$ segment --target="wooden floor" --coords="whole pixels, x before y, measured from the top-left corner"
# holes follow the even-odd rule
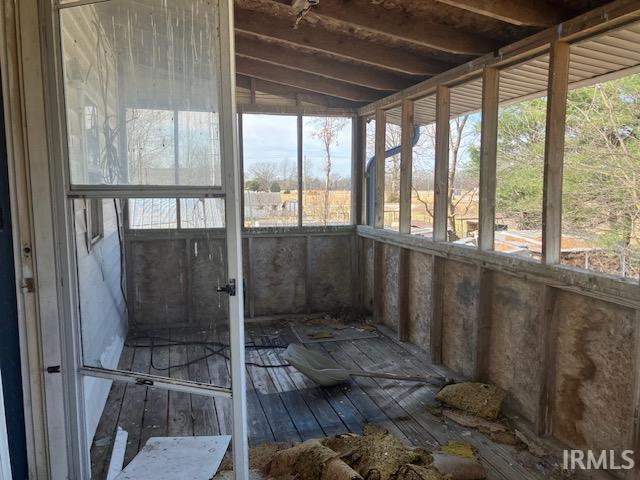
[[[360,377],[343,387],[319,388],[293,368],[260,368],[249,364],[247,372],[250,445],[278,441],[296,441],[348,432],[360,433],[367,422],[381,424],[407,444],[434,448],[451,440],[471,443],[475,446],[492,479],[526,479],[553,478],[549,466],[527,452],[494,443],[487,437],[430,414],[425,407],[433,402],[436,391],[432,386]],[[231,402],[227,399],[204,397],[131,384],[114,383],[96,433],[91,453],[93,479],[105,478],[111,451],[111,441],[118,425],[129,433],[125,459],[125,466],[151,436],[179,436],[231,434]],[[125,347],[119,368],[229,386],[229,362],[217,355],[206,358],[205,346],[198,344],[168,346],[156,338],[153,355],[150,347]],[[440,373],[426,363],[424,352],[412,345],[398,342],[389,331],[382,329],[379,338],[316,344],[311,347],[331,357],[345,367],[419,374]],[[294,340],[286,322],[263,325],[247,324],[247,343],[286,345]],[[225,341],[224,334],[181,329],[152,334],[182,342]],[[247,349],[247,362],[275,365],[281,363],[280,350],[263,350]],[[130,339],[130,343],[143,343],[144,339]]]

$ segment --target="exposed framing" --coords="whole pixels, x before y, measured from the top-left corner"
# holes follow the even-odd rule
[[[434,197],[433,241],[443,242],[447,240],[448,196],[449,151],[450,121],[450,88],[446,86],[439,86],[436,91],[436,127],[435,152]]]
[[[551,46],[545,140],[543,205],[542,252],[542,261],[547,264],[555,264],[560,262],[562,229],[562,189],[566,111],[570,51],[569,44],[562,42],[553,42]]]
[[[384,228],[385,182],[385,162],[386,140],[386,112],[382,109],[377,109],[375,113],[375,159],[374,163],[375,181],[374,216],[374,227],[380,229]]]
[[[636,308],[640,304],[635,298],[640,292],[637,282],[605,274],[560,265],[562,178],[564,139],[564,118],[566,114],[570,45],[640,20],[640,6],[632,0],[618,0],[503,48],[496,53],[489,54],[435,76],[418,84],[359,109],[358,114],[363,118],[375,113],[377,120],[385,111],[431,95],[436,94],[436,122],[433,240],[415,239],[427,250],[462,261],[482,261],[489,269],[502,270],[505,265],[503,258],[508,255],[492,252],[494,244],[498,104],[500,70],[528,60],[550,51],[545,158],[543,217],[543,263],[531,270],[528,265],[534,262],[515,260],[526,271],[534,270],[543,283],[570,289],[577,287],[581,291],[607,298],[611,301]],[[488,252],[488,255],[468,255],[473,248],[447,244],[449,124],[450,114],[450,88],[478,77],[483,77],[479,222],[480,232],[478,250]],[[399,233],[377,232],[374,239],[407,247],[406,227]],[[379,194],[380,182],[376,178],[375,226],[381,229],[379,209],[384,211],[384,203]],[[376,128],[376,171],[385,171],[378,164],[378,152],[384,148],[384,136],[380,136]],[[400,219],[410,217],[410,203],[400,201]],[[375,233],[366,227],[357,227],[360,234],[372,239]],[[408,138],[403,135],[401,148],[406,151]],[[630,68],[627,73],[634,73],[638,68]],[[434,278],[434,288],[441,281]],[[407,192],[401,192],[401,198],[406,198]],[[623,298],[617,297],[618,290]]]

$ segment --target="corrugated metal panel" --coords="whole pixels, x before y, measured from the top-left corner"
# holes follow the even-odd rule
[[[570,87],[575,88],[608,80],[631,73],[640,72],[640,23],[635,23],[594,38],[572,45],[569,76]],[[500,74],[500,103],[510,103],[546,95],[549,63],[549,56],[546,54],[503,70]],[[482,82],[480,78],[451,88],[451,109],[452,117],[479,111],[481,106]],[[435,121],[435,96],[431,95],[415,101],[415,122],[421,124],[428,124]],[[389,122],[400,123],[400,108],[388,111]]]

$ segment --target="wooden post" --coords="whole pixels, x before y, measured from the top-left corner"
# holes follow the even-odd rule
[[[561,227],[562,213],[561,208],[566,109],[570,52],[570,46],[566,43],[557,41],[552,43],[550,54],[545,146],[544,170],[542,252],[543,262],[547,264],[556,264],[560,262],[561,246]]]
[[[488,379],[491,333],[492,327],[493,281],[493,271],[482,267],[478,267],[479,291],[478,308],[475,328],[474,379],[477,381],[487,381]]]
[[[414,123],[414,101],[405,98],[402,103],[401,136],[401,155],[400,178],[399,209],[399,233],[410,233],[411,229],[411,206],[412,172],[413,137]]]
[[[312,270],[311,263],[311,245],[310,235],[306,234],[305,237],[305,309],[307,313],[311,313],[312,309],[311,301],[312,299],[312,293],[311,270]]]
[[[373,303],[374,301],[373,310],[374,323],[382,323],[383,319],[383,307],[384,285],[383,281],[384,265],[384,244],[374,240],[374,253],[373,290],[374,288],[373,297]]]
[[[442,353],[443,317],[444,294],[445,258],[433,256],[432,283],[432,310],[430,336],[430,340],[431,360],[434,365],[439,365],[443,363]]]
[[[409,286],[411,270],[411,261],[410,263],[411,250],[404,248],[400,248],[399,260],[398,291],[398,308],[399,312],[398,329],[398,340],[405,342],[409,341],[409,332],[410,322],[409,305],[411,298]]]
[[[303,127],[303,117],[299,114],[297,117],[297,156],[298,178],[298,196],[297,194],[298,202],[298,226],[302,228],[303,222],[303,167],[303,135],[302,131]]]
[[[640,451],[640,310],[636,310],[634,330],[634,354],[633,363],[634,367],[633,376],[633,426],[630,432],[628,443],[628,449],[632,450],[636,452]],[[636,463],[633,469],[629,471],[627,478],[631,480],[640,480],[640,466],[636,458]]]
[[[351,223],[357,225],[364,224],[363,213],[364,215],[365,196],[364,198],[365,186],[366,142],[366,120],[364,117],[354,116],[352,124],[352,202]]]
[[[386,137],[386,114],[384,110],[378,109],[375,116],[376,125],[375,126],[375,188],[374,211],[374,228],[384,228],[384,201],[385,179],[385,159]]]
[[[496,189],[496,168],[497,146],[499,87],[499,71],[495,68],[485,66],[483,74],[481,137],[480,174],[479,225],[479,249],[484,250],[493,250],[494,244]]]
[[[436,128],[435,151],[434,207],[433,234],[433,240],[443,242],[447,240],[448,186],[449,152],[450,107],[450,90],[448,86],[439,85],[436,90]]]
[[[535,426],[537,435],[552,435],[552,410],[555,390],[557,347],[556,343],[558,326],[555,316],[555,307],[557,292],[553,287],[545,285],[543,288],[543,295],[540,303],[539,320],[542,329],[540,337],[540,349],[542,357],[542,365],[539,374],[540,389]]]

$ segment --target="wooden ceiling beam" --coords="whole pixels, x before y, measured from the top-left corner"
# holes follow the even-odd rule
[[[336,21],[350,28],[358,28],[382,35],[391,39],[396,40],[454,54],[479,55],[491,52],[500,46],[496,42],[480,35],[471,34],[465,31],[413,16],[397,9],[388,9],[378,4],[359,5],[352,1],[346,2],[342,0],[321,0],[319,4],[313,7],[307,12],[305,16],[323,17]],[[297,14],[290,0],[269,0],[264,3],[274,3],[288,5],[293,14]],[[308,27],[304,20],[297,26],[301,30]]]
[[[303,102],[329,108],[347,108],[352,109],[362,105],[362,102],[354,102],[334,97],[298,89],[272,82],[253,78],[238,74],[236,76],[236,87],[243,88],[249,90],[253,88],[255,92],[261,92],[265,94],[273,95],[294,100],[298,99]]]
[[[253,59],[237,56],[236,61],[236,70],[239,74],[280,84],[289,86],[294,88],[322,94],[356,102],[369,102],[381,96],[374,90],[330,79],[320,78],[315,75]]]
[[[327,53],[331,55],[403,74],[423,76],[435,75],[451,68],[450,64],[422,57],[402,49],[392,47],[361,39],[345,34],[332,32],[307,24],[300,28],[294,30],[292,21],[240,8],[236,5],[234,12],[235,26],[236,32],[243,32],[288,43],[295,47],[301,47]]]
[[[471,12],[519,26],[526,26],[547,27],[555,25],[563,21],[572,16],[571,12],[557,6],[548,4],[547,2],[533,2],[530,0],[435,0],[441,3],[445,4]]]
[[[323,58],[276,44],[268,43],[240,34],[236,34],[236,54],[242,57],[260,60],[271,64],[285,67],[352,84],[383,91],[397,91],[419,81],[418,79],[411,81],[384,71],[352,64],[342,61]]]

